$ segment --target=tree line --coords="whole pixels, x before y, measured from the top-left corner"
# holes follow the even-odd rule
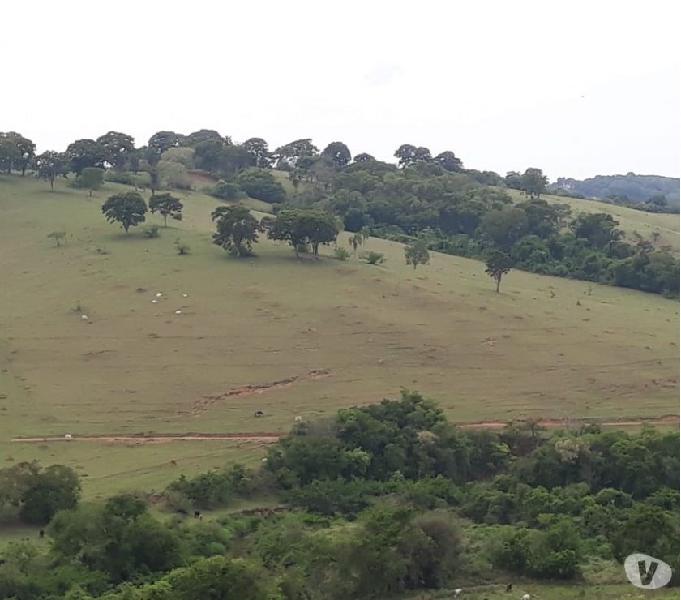
[[[351,234],[367,229],[373,235],[413,244],[406,259],[413,266],[427,262],[422,248],[486,260],[488,273],[498,282],[508,268],[615,285],[674,296],[679,292],[679,262],[669,247],[660,246],[658,236],[627,240],[610,214],[572,214],[567,205],[550,204],[541,198],[548,182],[541,169],[531,168],[502,177],[494,172],[465,169],[461,160],[450,150],[433,156],[428,148],[403,143],[395,152],[396,165],[380,161],[366,152],[353,156],[346,144],[336,140],[320,151],[309,138],[298,139],[271,150],[263,138],[251,138],[240,144],[214,130],[203,129],[185,135],[170,131],[155,132],[144,146],[137,148],[131,135],[112,131],[96,139],[75,140],[63,153],[49,151],[35,157],[33,142],[14,132],[0,134],[0,167],[24,171],[30,168],[53,185],[56,177],[74,172],[78,186],[95,190],[104,179],[149,188],[153,196],[157,190],[190,188],[188,173],[192,168],[204,171],[219,179],[208,191],[217,198],[230,201],[249,196],[271,204],[275,214],[281,210],[316,210],[334,215]],[[239,256],[246,254],[240,244],[226,243],[222,233],[215,242]],[[286,172],[293,191],[288,193],[271,169]],[[514,204],[506,189],[521,189],[527,200]],[[313,249],[316,243],[304,235]]]

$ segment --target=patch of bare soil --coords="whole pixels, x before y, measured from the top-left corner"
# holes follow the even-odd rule
[[[312,370],[305,374],[293,376],[283,379],[267,383],[257,384],[249,384],[230,389],[221,394],[205,396],[193,403],[191,413],[194,414],[204,411],[217,402],[230,398],[239,398],[254,395],[259,395],[271,391],[288,387],[296,383],[324,378],[330,375],[330,371],[326,369]]]

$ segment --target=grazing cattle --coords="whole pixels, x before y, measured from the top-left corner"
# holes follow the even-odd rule
[[[261,410],[256,410],[254,414],[255,417],[263,417],[265,413]]]
[[[531,598],[530,594],[529,593],[525,593],[521,598],[521,600],[530,600]]]
[[[40,538],[44,538],[45,534],[45,530],[44,529],[40,529],[39,532],[39,536]]]
[[[196,510],[194,512],[194,518],[200,518],[201,514],[200,511]]]
[[[69,433],[68,433],[64,435],[64,439],[68,441],[72,439],[72,435]]]
[[[513,584],[508,584],[506,587],[506,592],[511,592],[513,587]]]

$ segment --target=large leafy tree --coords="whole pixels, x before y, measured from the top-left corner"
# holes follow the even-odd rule
[[[183,141],[183,144],[187,146],[194,147],[203,142],[208,141],[218,142],[221,144],[225,143],[225,139],[218,131],[206,129],[202,129],[193,132],[186,136]]]
[[[513,259],[507,254],[498,250],[494,250],[488,254],[486,261],[486,272],[496,283],[496,292],[500,293],[500,284],[503,276],[509,272],[513,266]]]
[[[78,175],[87,167],[93,167],[104,168],[106,160],[106,153],[101,144],[91,139],[79,139],[68,146],[66,150],[66,155],[70,162],[70,169]]]
[[[80,482],[77,473],[67,466],[59,465],[48,466],[43,472],[37,474],[23,494],[20,515],[24,522],[41,525],[47,524],[54,515],[60,510],[75,508],[80,496]]]
[[[145,221],[145,214],[147,211],[147,206],[144,200],[140,194],[136,192],[127,192],[112,195],[106,200],[101,209],[107,221],[111,223],[115,222],[119,222],[127,234],[130,227],[135,226]]]
[[[69,171],[69,161],[65,153],[50,151],[46,151],[37,157],[36,164],[36,170],[37,176],[48,181],[50,185],[51,190],[54,190],[54,185],[55,179],[59,176],[66,176]]]
[[[610,244],[618,240],[623,236],[623,232],[617,228],[618,222],[610,214],[604,213],[592,213],[590,214],[582,213],[571,223],[570,227],[576,237],[586,239],[591,246],[595,248],[605,248]]]
[[[528,168],[521,177],[521,182],[520,180],[521,188],[532,198],[539,198],[540,195],[545,192],[546,187],[548,180],[546,176],[544,176],[542,170],[538,168]]]
[[[156,164],[160,159],[162,154],[169,149],[180,146],[182,140],[182,136],[172,131],[158,131],[149,138],[147,146],[147,159],[150,164]]]
[[[167,218],[170,216],[173,220],[182,221],[182,216],[183,204],[178,198],[168,193],[154,195],[149,202],[149,208],[152,214],[158,212],[164,217],[164,226],[167,226]]]
[[[321,152],[321,157],[332,164],[336,168],[341,168],[347,165],[351,160],[351,153],[347,146],[341,142],[332,142]]]
[[[462,162],[452,151],[446,151],[441,153],[434,157],[434,161],[438,164],[444,169],[448,171],[454,172],[458,172],[462,170],[463,166]]]
[[[267,142],[261,138],[248,138],[242,145],[245,150],[252,156],[255,166],[262,168],[266,168],[270,167],[272,163],[272,159]]]
[[[334,216],[321,210],[299,209],[286,209],[281,211],[269,226],[268,235],[270,239],[286,241],[290,243],[298,255],[300,249],[310,246],[314,256],[318,256],[319,245],[329,243],[336,239],[338,232],[337,224]]]
[[[312,143],[310,138],[299,139],[277,148],[275,152],[276,164],[278,168],[286,167],[291,168],[296,167],[299,160],[303,157],[316,157],[318,154],[318,148]]]
[[[103,151],[105,160],[108,164],[117,169],[123,169],[128,161],[129,156],[135,149],[133,136],[123,133],[114,131],[110,131],[96,139],[96,143],[100,145]]]
[[[20,170],[24,176],[26,169],[33,159],[35,155],[35,144],[29,139],[16,132],[10,131],[8,132],[0,132],[0,169],[10,173],[12,169]]]
[[[216,231],[213,235],[213,243],[220,246],[233,256],[238,257],[252,256],[252,245],[257,242],[260,226],[257,220],[245,206],[220,206],[212,214],[212,219],[216,224]]]

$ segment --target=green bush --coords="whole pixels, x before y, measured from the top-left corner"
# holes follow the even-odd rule
[[[254,168],[250,168],[240,173],[237,178],[237,182],[241,189],[252,198],[258,199],[271,204],[282,203],[286,198],[286,193],[282,185],[272,174],[269,170]]]
[[[209,193],[213,196],[225,200],[236,200],[244,196],[243,192],[239,185],[233,182],[221,180],[216,183],[214,187]]]
[[[373,251],[369,251],[364,253],[360,257],[361,259],[372,265],[380,265],[386,262],[384,254],[379,252]]]

